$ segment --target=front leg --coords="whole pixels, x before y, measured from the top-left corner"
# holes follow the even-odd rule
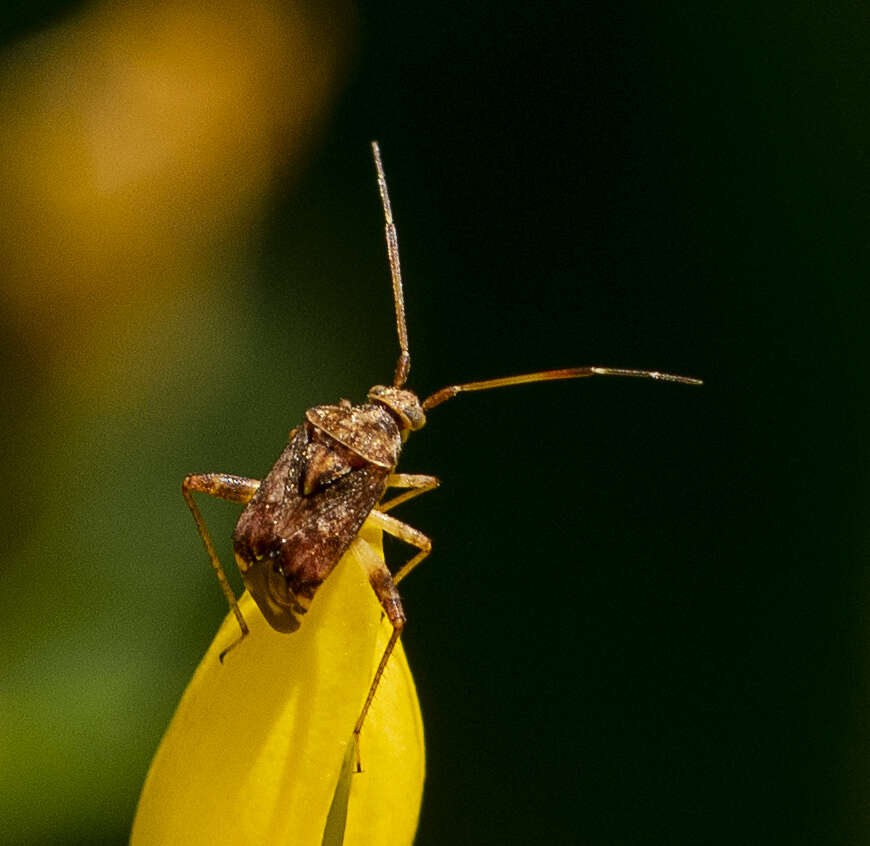
[[[241,637],[222,653],[221,658],[248,634],[248,628],[239,608],[236,598],[223,570],[203,517],[193,498],[193,491],[241,504],[247,504],[260,486],[259,480],[219,473],[206,473],[187,475],[182,483],[182,493],[194,519],[213,568],[230,607],[238,622],[241,630]]]

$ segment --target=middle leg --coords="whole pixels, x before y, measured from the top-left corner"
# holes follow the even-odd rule
[[[415,528],[377,509],[373,509],[365,520],[375,527],[415,547],[419,550],[415,555],[399,568],[393,577],[393,581],[396,585],[403,579],[425,558],[430,554],[432,546],[430,538]]]

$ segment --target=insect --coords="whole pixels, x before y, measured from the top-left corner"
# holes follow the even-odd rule
[[[202,493],[245,505],[232,537],[235,558],[245,585],[269,624],[279,632],[295,632],[317,592],[365,522],[405,542],[417,551],[393,574],[382,559],[370,565],[368,579],[393,629],[375,673],[353,732],[357,767],[360,771],[359,737],[378,685],[407,619],[396,586],[432,551],[429,537],[388,513],[395,507],[438,486],[436,476],[395,472],[402,447],[409,433],[423,428],[427,412],[458,394],[534,382],[600,376],[626,376],[697,385],[701,380],[653,371],[589,366],[536,372],[443,387],[422,401],[404,386],[411,366],[397,238],[379,146],[371,143],[385,222],[385,232],[400,349],[392,384],[371,387],[365,404],[353,405],[347,400],[309,408],[264,480],[219,473],[189,474],[183,481],[182,490],[221,586],[240,628],[241,635],[221,656],[242,642],[249,631],[193,494]],[[387,489],[402,491],[385,499]]]

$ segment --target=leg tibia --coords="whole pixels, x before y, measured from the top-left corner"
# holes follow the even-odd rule
[[[193,497],[193,492],[205,493],[212,496],[243,504],[249,502],[259,486],[259,481],[242,477],[216,473],[190,474],[182,482],[182,493],[194,519],[213,568],[229,605],[239,624],[242,638],[248,633],[248,628],[239,608],[234,594],[222,567],[203,517]]]

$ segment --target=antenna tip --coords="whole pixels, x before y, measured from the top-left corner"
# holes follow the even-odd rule
[[[667,381],[691,385],[703,385],[703,381],[699,379],[692,377],[681,376],[658,372],[650,373],[651,378],[663,381]]]

